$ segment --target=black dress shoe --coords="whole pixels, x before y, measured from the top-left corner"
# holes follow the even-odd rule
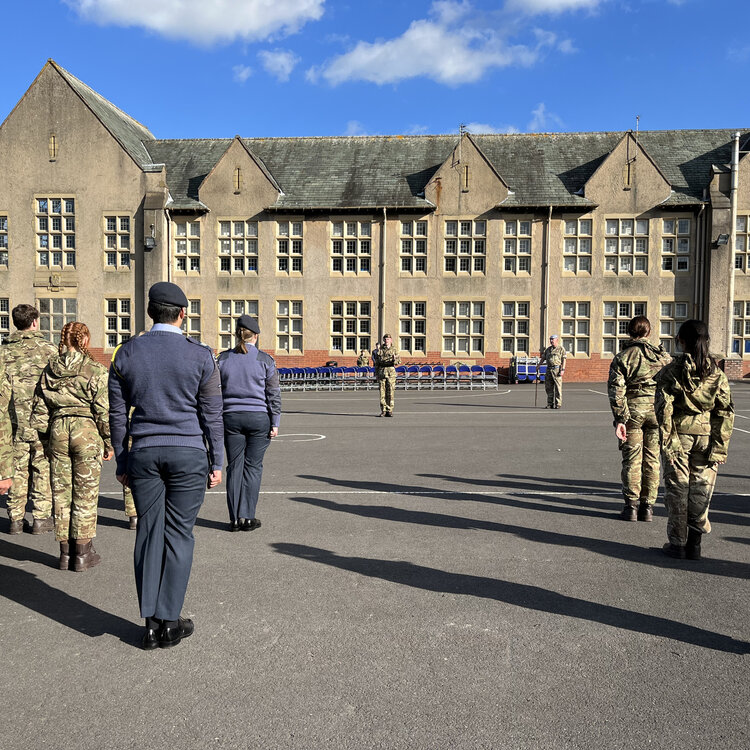
[[[156,649],[159,645],[159,630],[150,628],[146,628],[145,632],[142,639],[141,645],[144,650],[151,650]]]
[[[239,520],[235,520],[237,521],[230,521],[228,528],[229,532],[236,532],[240,530],[241,528],[241,524]]]
[[[258,528],[262,525],[260,519],[254,518],[256,519],[244,519],[242,523],[242,531],[252,531]]]
[[[193,634],[194,630],[194,624],[192,620],[187,618],[179,618],[177,627],[170,627],[164,626],[160,632],[158,644],[159,648],[169,648],[178,645],[182,639],[186,638]]]

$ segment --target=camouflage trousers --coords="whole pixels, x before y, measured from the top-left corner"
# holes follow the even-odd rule
[[[684,546],[687,540],[688,527],[703,533],[710,533],[711,527],[708,517],[709,504],[714,490],[717,474],[717,470],[708,464],[708,458],[710,437],[706,435],[678,435],[684,451],[671,464],[665,459],[664,477],[666,490],[665,503],[668,513],[667,535],[670,542],[675,545]]]
[[[562,379],[559,373],[559,368],[555,367],[549,367],[545,374],[545,390],[547,397],[547,406],[560,408],[562,402]]]
[[[130,517],[137,516],[137,513],[134,502],[132,492],[128,487],[123,487],[123,498],[126,516]]]
[[[24,518],[28,497],[33,501],[33,517],[40,520],[50,517],[52,510],[52,501],[50,487],[50,465],[41,440],[15,440],[13,444],[14,460],[14,469],[13,484],[8,499],[8,515],[12,521]]]
[[[621,477],[625,504],[634,506],[640,502],[653,505],[657,497],[660,479],[659,430],[653,408],[640,410],[631,406],[629,419],[626,424],[627,436],[626,441],[621,445],[622,461]]]
[[[55,535],[58,542],[70,539],[88,539],[96,536],[99,485],[103,456],[103,442],[92,419],[81,417],[64,417],[52,420],[50,431],[51,477],[55,522]]]
[[[388,367],[378,371],[378,375],[380,394],[380,404],[382,412],[392,412],[394,407],[394,399],[396,383],[396,372],[394,367]]]

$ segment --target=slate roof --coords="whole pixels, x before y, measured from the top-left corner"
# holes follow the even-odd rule
[[[421,136],[242,139],[246,147],[259,159],[283,190],[273,209],[372,209],[382,207],[429,209],[433,207],[423,196],[426,185],[457,144],[456,135]],[[581,195],[587,181],[625,135],[621,132],[591,133],[479,135],[470,136],[513,192],[501,205],[508,207],[556,206],[589,208],[593,203]],[[724,164],[731,159],[731,140],[735,130],[644,131],[639,134],[639,142],[674,188],[665,204],[686,205],[701,203],[714,164]],[[148,143],[151,160],[167,164],[167,177],[174,208],[198,208],[199,185],[230,145],[231,139],[161,140]]]
[[[48,62],[57,70],[94,114],[133,159],[139,167],[147,171],[154,168],[146,145],[154,140],[154,136],[149,130],[53,61]]]

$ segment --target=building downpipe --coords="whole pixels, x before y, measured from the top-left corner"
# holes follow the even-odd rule
[[[727,337],[726,354],[727,358],[731,358],[733,354],[732,349],[734,316],[733,315],[735,290],[735,259],[736,237],[738,180],[739,146],[740,133],[736,131],[734,138],[731,167],[730,216],[730,238],[728,300],[727,319]],[[739,357],[743,356],[740,351]]]
[[[383,212],[381,236],[380,251],[379,278],[378,321],[378,342],[383,338],[384,331],[385,296],[386,292],[386,256],[387,234],[387,208],[383,207]]]
[[[552,206],[550,204],[546,221],[543,247],[542,268],[543,280],[541,292],[542,294],[541,304],[542,312],[542,327],[540,339],[540,353],[544,351],[549,328],[549,259],[550,253]],[[562,343],[562,332],[560,334]]]

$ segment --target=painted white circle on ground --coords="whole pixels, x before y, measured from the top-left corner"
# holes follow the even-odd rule
[[[327,437],[321,434],[307,433],[299,433],[295,434],[287,434],[279,435],[275,438],[272,439],[272,442],[298,442],[315,441],[324,439]]]

